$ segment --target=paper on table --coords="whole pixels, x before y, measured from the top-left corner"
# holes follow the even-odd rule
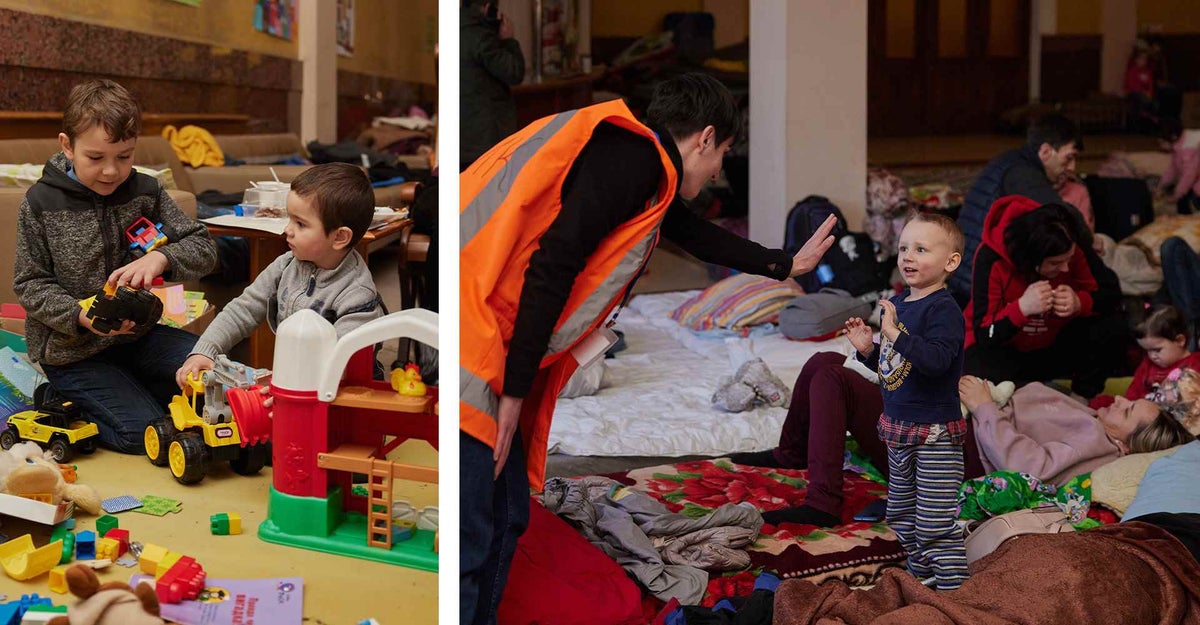
[[[225,226],[253,229],[268,232],[279,235],[283,234],[288,222],[288,218],[270,218],[244,217],[232,215],[221,215],[213,217],[202,219],[202,223]]]

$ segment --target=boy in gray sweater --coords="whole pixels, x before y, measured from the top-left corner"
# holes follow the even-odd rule
[[[308,169],[292,181],[287,200],[288,224],[285,230],[289,250],[267,267],[239,297],[230,302],[210,324],[176,374],[176,383],[183,389],[187,376],[212,367],[216,355],[224,353],[250,334],[265,318],[273,332],[289,315],[303,309],[313,310],[332,323],[339,337],[382,314],[383,307],[365,260],[353,249],[369,228],[374,212],[374,195],[369,180],[361,169],[346,163],[329,163]]]
[[[96,80],[76,85],[70,93],[59,138],[62,151],[47,162],[41,179],[28,191],[19,209],[16,256],[14,267],[14,291],[29,317],[25,328],[29,356],[40,365],[57,393],[74,402],[98,426],[101,444],[125,453],[141,453],[147,422],[163,416],[174,390],[173,373],[195,344],[195,335],[159,324],[134,325],[130,320],[108,333],[95,329],[79,303],[106,285],[145,288],[160,274],[181,281],[203,277],[216,265],[216,247],[203,226],[185,215],[154,178],[132,171],[135,146],[141,126],[141,108],[126,89],[111,80]],[[142,217],[160,224],[169,242],[135,260],[123,236],[127,229]]]

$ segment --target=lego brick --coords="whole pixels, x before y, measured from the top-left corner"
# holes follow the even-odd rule
[[[156,580],[155,589],[161,603],[178,603],[182,601],[195,599],[203,588],[206,574],[202,567],[192,558],[187,556],[183,556],[162,575]]]
[[[210,529],[212,534],[217,535],[236,535],[242,532],[241,528],[240,515],[237,513],[218,513],[210,516]]]
[[[68,589],[67,583],[65,578],[65,574],[67,567],[63,564],[51,570],[49,577],[49,587],[51,591],[58,593],[66,593]]]
[[[116,516],[109,515],[103,515],[96,520],[96,534],[99,536],[106,536],[109,531],[113,529],[119,528],[119,522]]]
[[[96,544],[96,558],[101,559],[116,560],[119,556],[118,550],[120,545],[119,541],[109,538],[100,538]]]
[[[117,528],[110,530],[104,534],[105,538],[109,538],[118,541],[119,545],[117,555],[117,559],[129,551],[130,539],[129,530]]]
[[[168,551],[165,547],[147,543],[143,547],[142,552],[139,558],[139,566],[141,571],[148,575],[155,575],[160,561],[167,555]]]
[[[96,533],[88,529],[77,533],[75,542],[76,548],[76,559],[81,560],[96,559]]]

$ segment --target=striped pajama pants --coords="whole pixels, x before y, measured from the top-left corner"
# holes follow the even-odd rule
[[[887,521],[908,554],[907,567],[912,574],[922,579],[934,577],[938,591],[952,590],[959,587],[969,576],[962,533],[955,524],[958,490],[963,479],[964,464],[962,446],[950,443],[948,434],[944,432],[935,443],[888,448],[889,476],[888,484]]]

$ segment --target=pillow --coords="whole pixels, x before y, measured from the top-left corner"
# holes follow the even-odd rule
[[[1200,489],[1195,489],[1196,477],[1200,472],[1200,439],[1179,447],[1174,454],[1157,460],[1152,463],[1142,479],[1136,495],[1122,517],[1123,521],[1158,512],[1193,513],[1200,513]]]
[[[1181,446],[1169,449],[1143,453],[1130,454],[1101,466],[1092,472],[1092,502],[1103,504],[1119,514],[1126,512],[1138,491],[1138,488],[1151,464],[1158,459],[1174,454]]]
[[[30,187],[40,179],[44,164],[0,164],[0,188],[26,188]]]
[[[641,610],[641,590],[614,560],[588,541],[567,523],[534,500],[530,501],[530,524],[519,540],[497,616],[497,624],[553,623],[559,625],[606,623],[617,625],[645,623]]]
[[[1156,217],[1154,221],[1130,235],[1123,243],[1129,243],[1136,241],[1150,250],[1153,254],[1155,263],[1160,263],[1160,248],[1163,241],[1172,236],[1178,236],[1184,239],[1193,250],[1200,250],[1200,215],[1172,215]]]
[[[737,274],[713,284],[696,296],[686,301],[670,314],[670,318],[693,331],[704,331],[719,328],[742,330],[758,324],[771,323],[777,320],[779,311],[790,301],[804,292],[793,280],[778,281],[769,278],[747,274]]]
[[[158,180],[163,189],[172,190],[178,189],[173,177],[173,172],[169,165],[165,163],[163,164],[148,166],[135,165],[134,169],[139,172],[153,177]]]

